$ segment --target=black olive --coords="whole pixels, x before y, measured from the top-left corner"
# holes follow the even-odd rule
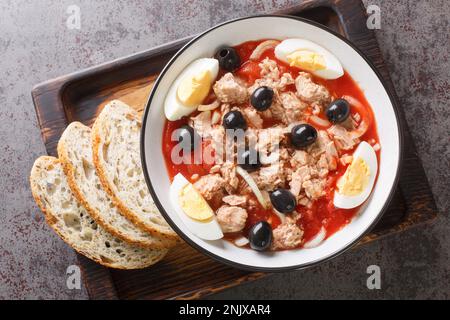
[[[252,149],[247,149],[242,152],[238,151],[237,158],[237,162],[239,166],[246,170],[250,172],[254,171],[260,168],[261,167],[261,163],[259,158],[259,154],[256,150]]]
[[[317,138],[317,131],[315,128],[308,124],[301,124],[296,126],[295,125],[292,129],[291,134],[291,141],[295,148],[303,148],[308,146],[315,142]]]
[[[263,251],[267,250],[270,246],[272,242],[273,235],[271,226],[265,221],[260,221],[253,226],[250,230],[248,236],[251,248],[258,251]]]
[[[294,211],[297,205],[296,199],[294,195],[289,191],[288,190],[279,188],[274,191],[270,194],[270,199],[273,206],[276,210],[282,213],[290,213]]]
[[[241,129],[246,130],[247,128],[247,123],[244,117],[241,112],[237,111],[231,111],[226,114],[225,115],[223,119],[223,126],[227,129]]]
[[[272,88],[266,86],[262,86],[262,87],[257,88],[253,93],[250,100],[252,106],[259,111],[264,111],[268,109],[272,104],[273,100],[274,92]]]
[[[350,113],[350,106],[347,100],[343,99],[338,99],[334,101],[327,107],[326,111],[326,115],[329,121],[333,123],[341,123],[347,119],[349,117]]]
[[[240,57],[234,48],[225,46],[219,49],[216,54],[215,57],[218,61],[221,68],[227,71],[232,72],[239,68],[241,64],[241,60]]]
[[[201,139],[201,138],[190,125],[183,125],[183,126],[176,130],[175,135],[176,140],[179,144],[180,143],[187,141],[186,144],[183,144],[182,147],[187,149],[183,149],[189,152],[194,151]]]

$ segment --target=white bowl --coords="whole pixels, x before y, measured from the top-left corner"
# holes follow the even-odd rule
[[[384,85],[379,74],[365,56],[343,37],[316,23],[299,18],[286,16],[265,15],[242,18],[224,23],[206,31],[191,41],[179,51],[167,65],[155,83],[144,114],[141,138],[141,155],[144,172],[148,186],[157,206],[172,228],[190,245],[217,260],[238,268],[271,272],[303,268],[334,257],[349,248],[374,226],[386,208],[394,192],[400,169],[402,138],[398,117],[392,97]],[[221,45],[236,45],[251,40],[265,39],[266,38],[280,39],[293,38],[304,38],[317,43],[332,52],[340,61],[345,69],[360,86],[373,109],[377,124],[380,143],[382,147],[378,179],[371,197],[359,214],[344,228],[330,237],[316,248],[262,253],[248,249],[240,248],[225,240],[213,241],[205,241],[194,236],[180,220],[169,199],[170,182],[162,153],[162,136],[165,119],[163,107],[166,94],[173,81],[188,64],[199,58],[212,56]]]

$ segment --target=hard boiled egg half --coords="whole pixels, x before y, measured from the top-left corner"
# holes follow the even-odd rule
[[[209,93],[214,82],[218,76],[219,68],[218,60],[211,58],[201,58],[193,62],[188,66],[184,70],[173,83],[169,90],[165,100],[164,107],[166,118],[170,121],[175,121],[194,112],[197,108],[202,103]]]
[[[334,204],[336,208],[349,209],[354,208],[362,204],[369,196],[372,190],[377,174],[378,164],[376,154],[371,145],[363,141],[358,146],[353,155],[353,160],[342,177],[337,181],[337,188],[334,195]]]
[[[338,59],[326,49],[308,40],[302,39],[288,39],[281,42],[275,49],[275,54],[276,58],[290,65],[312,73],[317,76],[326,79],[336,79],[342,76],[344,73],[342,66]]]
[[[170,198],[175,210],[182,221],[189,230],[191,232],[198,237],[205,240],[217,240],[223,238],[223,233],[216,219],[213,211],[207,202],[188,180],[181,174],[177,174],[172,183],[170,189]]]

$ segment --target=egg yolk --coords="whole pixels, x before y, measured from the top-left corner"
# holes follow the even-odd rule
[[[202,103],[209,93],[212,81],[212,74],[208,71],[204,71],[194,76],[184,78],[181,82],[178,88],[177,93],[177,98],[184,106],[191,107],[197,106]]]
[[[326,64],[325,60],[322,55],[316,53],[311,51],[305,50],[299,50],[290,54],[286,57],[291,67],[292,66],[297,67],[308,71],[312,71],[321,70],[326,68]]]
[[[346,171],[342,178],[338,181],[337,185],[340,194],[348,196],[355,196],[363,192],[367,186],[369,182],[370,175],[370,171],[369,167],[365,161],[360,157],[359,157],[353,161]]]
[[[182,188],[179,194],[179,202],[180,206],[186,215],[193,219],[198,221],[205,222],[209,220],[214,216],[214,212],[206,201],[200,193],[194,188],[192,184],[188,184],[183,188]]]

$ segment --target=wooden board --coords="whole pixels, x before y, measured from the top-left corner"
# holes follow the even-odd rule
[[[41,131],[48,154],[55,156],[57,143],[66,126],[73,121],[80,121],[88,125],[92,124],[102,107],[111,99],[121,99],[140,112],[144,108],[154,80],[170,57],[189,39],[183,39],[150,50],[40,84],[34,88],[32,94]],[[268,275],[261,273],[253,273],[230,268],[212,260],[184,244],[170,253],[163,261],[148,269],[136,271],[124,271],[110,270],[96,264],[80,255],[79,260],[89,294],[92,299],[195,299]],[[399,111],[404,135],[404,151],[403,168],[396,193],[389,207],[377,225],[358,245],[360,245],[429,221],[436,217],[437,211],[423,168],[417,155],[401,107]],[[303,17],[316,21],[340,33],[349,39],[370,58],[381,73],[389,89],[394,91],[388,72],[385,66],[373,31],[367,29],[364,8],[359,0],[316,0],[302,3],[279,12]]]

